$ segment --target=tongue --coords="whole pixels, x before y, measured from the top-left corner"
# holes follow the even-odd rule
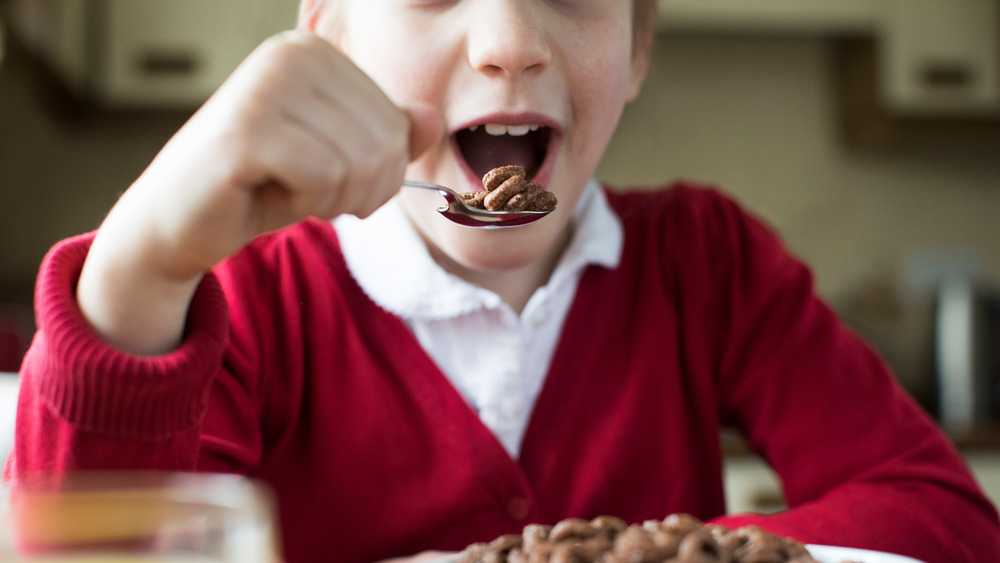
[[[482,176],[492,169],[503,165],[520,165],[528,171],[529,179],[537,171],[538,163],[537,150],[529,136],[516,137],[507,135],[497,136],[491,136],[481,133],[471,133],[460,136],[459,145],[468,164],[477,175]]]

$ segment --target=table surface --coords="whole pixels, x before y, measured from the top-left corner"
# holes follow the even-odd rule
[[[13,445],[14,426],[19,380],[16,373],[0,372],[0,464],[4,461]]]

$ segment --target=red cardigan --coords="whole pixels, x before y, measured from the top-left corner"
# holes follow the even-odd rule
[[[903,553],[933,562],[1000,561],[1000,529],[994,507],[985,499],[954,448],[896,382],[884,364],[815,296],[810,274],[766,227],[715,191],[682,185],[656,192],[608,193],[625,227],[624,254],[619,268],[590,267],[585,273],[523,442],[521,459],[513,461],[420,347],[401,321],[370,302],[348,272],[331,224],[312,220],[260,239],[204,279],[191,306],[186,339],[176,352],[156,358],[131,357],[106,346],[90,331],[75,305],[74,286],[91,241],[89,234],[59,244],[44,261],[37,288],[38,334],[23,366],[16,444],[7,468],[8,479],[35,470],[139,468],[239,472],[267,481],[278,495],[287,561],[369,561],[431,549],[454,549],[541,521],[612,514],[634,522],[682,511],[733,526],[751,523],[812,543],[854,546]],[[725,516],[719,434],[721,426],[737,428],[780,475],[790,510],[774,516]]]

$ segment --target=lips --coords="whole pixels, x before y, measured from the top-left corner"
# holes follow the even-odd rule
[[[510,117],[496,116],[464,127],[453,134],[453,143],[467,173],[480,179],[485,173],[497,167],[507,165],[520,165],[525,169],[530,179],[536,178],[542,170],[549,154],[556,129],[544,120],[522,117],[515,119]]]

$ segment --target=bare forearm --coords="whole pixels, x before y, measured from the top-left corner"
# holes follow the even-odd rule
[[[82,313],[94,330],[108,343],[124,351],[139,355],[156,355],[166,353],[176,348],[181,341],[188,309],[201,275],[179,277],[164,272],[156,266],[155,251],[135,234],[124,215],[127,211],[116,207],[102,226],[95,239],[81,274],[77,291],[77,299]]]
[[[203,275],[262,233],[282,228],[311,216],[329,218],[345,213],[367,216],[398,192],[408,160],[441,139],[444,129],[440,114],[427,109],[397,107],[362,70],[356,67],[332,45],[311,33],[295,32],[274,36],[253,53],[212,97],[164,147],[147,169],[122,197],[100,228],[81,275],[76,297],[86,319],[105,340],[122,350],[146,356],[169,352],[181,342],[189,304]]]

